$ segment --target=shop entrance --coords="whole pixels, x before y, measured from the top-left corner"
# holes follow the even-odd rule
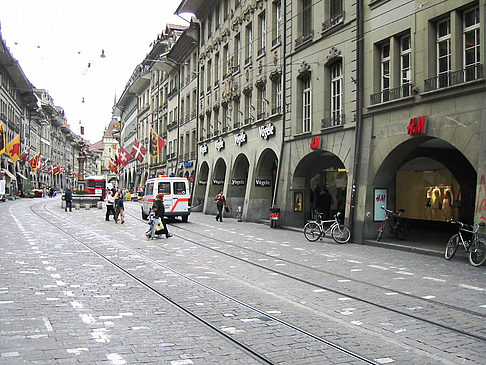
[[[472,225],[474,218],[474,209],[477,174],[474,168],[460,151],[450,144],[438,138],[408,141],[396,148],[384,161],[376,176],[374,184],[375,188],[385,187],[387,193],[388,207],[395,210],[404,209],[403,216],[410,220],[412,231],[411,239],[423,239],[427,236],[424,232],[431,233],[431,239],[435,236],[441,241],[458,227],[449,223],[452,218]]]
[[[294,212],[300,212],[304,222],[307,220],[315,217],[317,212],[323,213],[326,218],[332,217],[335,213],[340,212],[344,215],[346,204],[346,196],[348,176],[347,170],[339,157],[328,151],[318,150],[309,154],[300,161],[295,171],[293,179],[293,208]]]
[[[207,187],[208,183],[209,167],[206,161],[201,163],[198,175],[197,174],[197,179],[194,183],[194,194],[192,202],[192,209],[200,209],[197,211],[201,211],[203,205]]]
[[[229,182],[228,187],[227,197],[229,205],[233,210],[235,214],[237,207],[243,208],[247,185],[248,180],[249,162],[247,158],[244,154],[239,154],[236,159],[233,168],[232,175]]]

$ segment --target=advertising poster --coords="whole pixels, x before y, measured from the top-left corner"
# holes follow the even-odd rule
[[[385,210],[381,209],[383,205],[386,209],[387,207],[387,189],[385,188],[375,188],[374,191],[374,221],[383,221],[386,217]]]

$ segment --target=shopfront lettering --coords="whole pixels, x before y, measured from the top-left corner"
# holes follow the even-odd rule
[[[267,187],[271,186],[271,180],[269,179],[255,179],[255,186],[260,187]]]
[[[265,140],[267,140],[269,136],[273,136],[275,133],[275,129],[273,124],[269,123],[270,124],[263,125],[259,127],[260,137],[264,139]]]
[[[193,165],[193,161],[185,161],[184,163],[184,167],[192,167]]]
[[[417,135],[422,135],[426,134],[426,118],[425,116],[422,116],[418,117],[413,117],[411,118],[408,126],[407,127],[407,134],[412,136]]]
[[[242,179],[231,179],[231,185],[234,186],[241,186],[246,184],[246,180]]]
[[[385,202],[386,198],[385,194],[378,194],[376,197],[376,201],[379,202]]]
[[[198,185],[207,185],[207,180],[198,180]]]
[[[224,179],[214,179],[212,180],[213,184],[214,185],[224,185]]]
[[[201,154],[204,155],[208,153],[208,148],[207,144],[203,144],[205,145],[201,145],[199,148]]]
[[[219,153],[223,148],[224,150],[225,145],[224,140],[219,140],[215,142],[215,148]]]
[[[320,149],[321,147],[321,140],[320,136],[316,136],[311,138],[310,147],[311,150]]]
[[[234,138],[235,140],[235,144],[239,146],[247,142],[247,134],[246,136],[245,132],[243,132],[235,134]]]

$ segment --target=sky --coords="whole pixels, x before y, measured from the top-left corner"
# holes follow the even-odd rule
[[[150,45],[165,28],[166,23],[188,25],[184,20],[173,14],[182,0],[86,0],[82,1],[68,0],[0,0],[0,23],[2,36],[14,58],[17,59],[26,76],[34,87],[47,90],[55,104],[63,108],[68,122],[73,133],[80,134],[80,124],[85,128],[84,137],[92,143],[101,140],[105,127],[110,123],[115,97],[119,99],[133,71],[151,49]],[[183,14],[184,19],[190,19],[190,14]],[[103,51],[106,57],[100,57]]]

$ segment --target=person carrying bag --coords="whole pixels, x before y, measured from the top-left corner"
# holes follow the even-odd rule
[[[227,206],[226,200],[222,190],[221,190],[214,200],[216,204],[218,212],[218,213],[215,218],[216,220],[222,222],[222,218],[223,214],[222,212],[224,207],[226,212],[229,212],[229,210]]]

